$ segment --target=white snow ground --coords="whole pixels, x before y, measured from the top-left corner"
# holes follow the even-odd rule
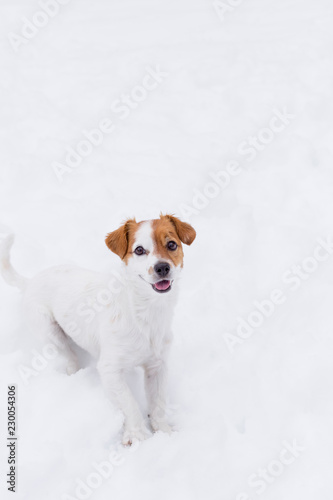
[[[198,231],[197,241],[187,250],[182,290],[174,321],[175,340],[170,363],[170,412],[179,429],[172,437],[156,434],[133,451],[123,450],[110,478],[97,477],[93,464],[108,460],[120,440],[121,416],[104,397],[93,363],[69,378],[62,371],[58,357],[25,383],[17,368],[29,366],[46,345],[27,330],[21,313],[19,293],[0,281],[1,335],[1,497],[6,493],[7,453],[5,442],[7,384],[18,384],[18,477],[16,497],[8,491],[8,498],[43,500],[83,498],[127,500],[131,499],[288,500],[332,500],[333,404],[332,328],[333,256],[324,249],[317,251],[318,240],[333,236],[332,113],[333,4],[328,0],[225,0],[226,14],[219,17],[211,0],[147,0],[71,1],[14,52],[7,34],[20,34],[27,19],[31,20],[41,9],[37,1],[1,0],[1,80],[0,220],[2,232],[11,229],[17,236],[12,256],[15,267],[28,277],[51,265],[68,262],[104,271],[118,264],[103,243],[105,233],[117,227],[123,217],[135,215],[139,219],[154,218],[163,210],[182,215],[204,190],[215,195],[186,217]],[[93,130],[105,117],[113,121],[116,128],[60,183],[53,170],[54,161],[64,163],[67,147],[75,148],[84,137],[83,130]],[[225,170],[229,161],[238,161],[237,173],[224,188],[208,187],[210,173]],[[141,100],[125,119],[109,107],[124,94],[132,92]],[[167,74],[153,91],[132,90],[157,66]],[[269,299],[272,293],[283,304],[270,306],[271,317],[259,316],[254,302]],[[130,378],[144,409],[140,370]],[[249,316],[260,325],[252,331],[246,326],[237,335],[237,326]],[[250,136],[260,138],[253,153],[243,151]],[[90,490],[77,489],[78,480],[93,485]],[[277,112],[294,115],[281,121],[273,119]],[[294,441],[303,451],[284,452]],[[261,130],[270,124],[279,131]]]

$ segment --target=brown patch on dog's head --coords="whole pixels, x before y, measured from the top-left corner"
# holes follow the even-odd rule
[[[171,215],[161,215],[159,219],[154,219],[152,222],[153,235],[156,247],[154,252],[160,257],[167,260],[171,260],[175,266],[183,266],[183,255],[182,243],[189,245],[193,242],[196,236],[196,232],[192,226]],[[168,247],[168,243],[173,240],[177,245],[177,250],[170,250]]]
[[[129,255],[129,250],[132,246],[134,240],[134,236],[140,224],[141,223],[137,223],[135,219],[129,219],[120,227],[116,230],[110,233],[106,237],[105,242],[108,247],[111,251],[119,256],[123,261],[127,262]]]
[[[194,240],[196,236],[196,232],[194,229],[190,224],[183,222],[178,218],[172,215],[164,215],[166,216],[161,215],[160,218],[166,218],[170,220],[171,222],[175,227],[178,235],[180,239],[183,243],[187,245],[191,245]]]
[[[151,221],[152,233],[154,248],[153,253],[162,259],[168,260],[172,262],[174,266],[183,265],[183,254],[182,243],[190,245],[196,237],[196,233],[192,226],[171,215],[161,215],[159,219],[155,219]],[[135,219],[128,219],[123,225],[116,230],[110,233],[106,236],[105,243],[112,252],[116,254],[127,264],[129,259],[132,255],[132,251],[136,233],[139,228],[145,221],[137,223]],[[176,250],[169,250],[168,243],[173,240],[177,245]],[[153,271],[152,267],[149,273],[150,275]]]

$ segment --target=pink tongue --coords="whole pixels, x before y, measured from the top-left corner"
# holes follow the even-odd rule
[[[170,281],[166,280],[161,281],[156,283],[155,284],[156,289],[160,290],[164,290],[168,289],[170,285]]]

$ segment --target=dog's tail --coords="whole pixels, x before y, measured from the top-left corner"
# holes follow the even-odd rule
[[[10,260],[10,250],[13,244],[14,240],[14,234],[10,234],[2,238],[0,237],[0,270],[2,275],[5,280],[9,285],[18,287],[19,289],[24,290],[28,281],[27,279],[17,273],[12,266]]]

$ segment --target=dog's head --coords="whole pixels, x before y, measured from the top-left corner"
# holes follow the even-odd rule
[[[109,249],[120,257],[126,265],[134,279],[139,280],[141,284],[145,283],[154,293],[168,293],[172,288],[173,282],[177,279],[183,266],[183,252],[182,243],[189,245],[195,240],[196,233],[192,226],[171,215],[161,215],[159,219],[144,221],[138,223],[133,219],[129,219],[118,229],[108,234],[105,241]]]

